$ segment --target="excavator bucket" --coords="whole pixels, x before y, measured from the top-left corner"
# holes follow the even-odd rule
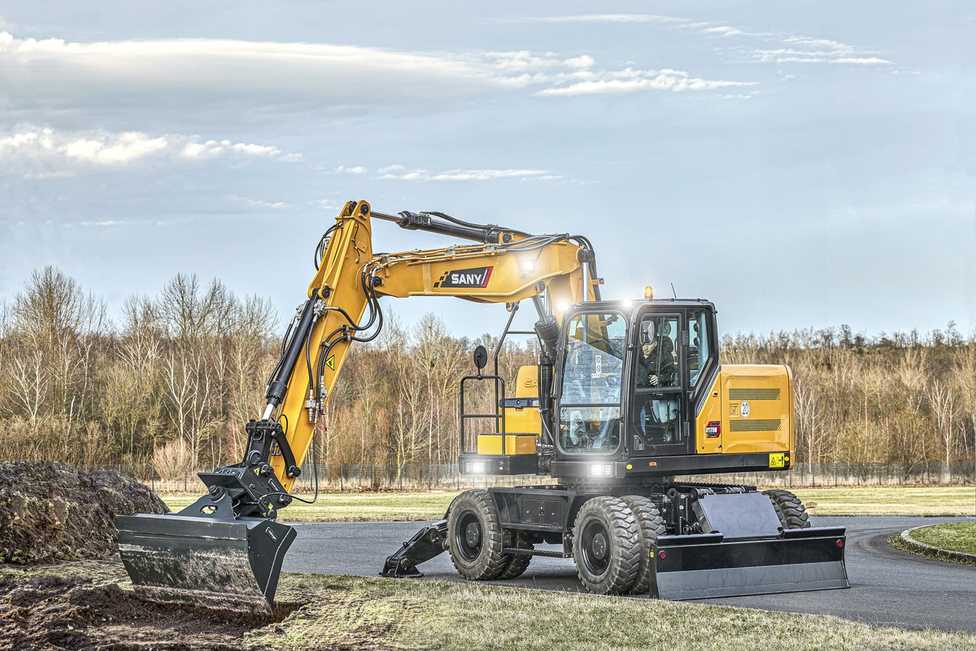
[[[844,556],[846,542],[845,527],[783,529],[767,498],[760,493],[745,494],[705,496],[698,501],[710,534],[660,535],[651,553],[655,556],[656,578],[651,588],[659,598],[681,600],[849,588]]]
[[[204,499],[176,514],[138,514],[116,518],[120,556],[137,592],[152,601],[193,605],[224,610],[267,612],[272,610],[283,558],[296,535],[294,528],[265,518],[236,517],[228,505],[222,504],[211,514],[202,513],[198,506]]]

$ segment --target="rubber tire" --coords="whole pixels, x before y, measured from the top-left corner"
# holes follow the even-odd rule
[[[460,575],[468,580],[492,580],[498,578],[512,558],[503,553],[504,537],[499,521],[496,504],[490,494],[484,490],[471,490],[460,494],[451,505],[448,515],[448,549],[453,565]],[[455,533],[460,519],[465,513],[474,513],[478,519],[481,527],[481,548],[477,556],[470,560],[463,557],[460,551]]]
[[[811,524],[804,505],[796,495],[786,490],[775,489],[762,492],[769,497],[784,529],[809,528]]]
[[[529,566],[532,559],[532,555],[512,554],[509,562],[498,577],[499,580],[509,580],[514,579],[522,575]],[[522,543],[521,548],[528,549],[534,549],[534,545]]]
[[[638,577],[641,566],[641,536],[637,519],[630,507],[621,498],[609,496],[599,496],[591,499],[584,503],[576,518],[574,526],[574,557],[580,582],[587,592],[598,594],[625,594],[631,589]],[[607,568],[601,575],[593,575],[586,566],[580,542],[585,526],[594,519],[601,522],[609,535],[608,550],[610,560]]]
[[[650,582],[654,573],[651,563],[656,563],[656,559],[651,559],[651,548],[656,544],[657,536],[667,534],[665,523],[656,504],[648,497],[637,495],[629,495],[621,498],[631,509],[637,520],[641,535],[640,566],[638,577],[630,590],[631,594],[648,594],[650,590]]]

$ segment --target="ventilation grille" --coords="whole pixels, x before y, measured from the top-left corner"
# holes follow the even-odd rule
[[[730,431],[735,432],[777,431],[780,427],[781,419],[758,419],[754,420],[748,419],[739,419],[730,421]]]
[[[731,388],[729,391],[729,400],[778,400],[780,396],[780,389],[776,388]]]

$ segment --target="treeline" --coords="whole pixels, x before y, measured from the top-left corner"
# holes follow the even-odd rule
[[[260,412],[267,377],[279,354],[279,324],[267,300],[237,297],[217,280],[205,286],[192,276],[177,275],[156,294],[127,300],[116,323],[108,320],[106,305],[54,267],[36,271],[20,293],[0,310],[0,424],[5,434],[0,459],[53,459],[86,466],[116,466],[145,477],[179,480],[194,470],[239,460],[244,422]],[[846,328],[725,338],[722,355],[725,362],[788,363],[793,369],[797,384],[798,454],[802,462],[888,463],[910,468],[915,464],[972,460],[976,449],[976,342],[950,325],[947,330],[866,338]],[[429,315],[409,329],[389,318],[382,336],[373,343],[353,348],[316,440],[316,459],[319,463],[403,467],[407,464],[453,463],[458,454],[458,378],[473,371],[469,353],[477,343],[494,343],[488,335],[476,341],[452,336],[437,317]],[[512,379],[518,366],[535,358],[532,344],[508,344],[501,358],[501,374]],[[475,408],[488,410],[488,395],[482,393]]]

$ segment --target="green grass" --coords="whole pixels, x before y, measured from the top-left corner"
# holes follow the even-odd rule
[[[306,604],[279,624],[247,633],[246,643],[281,648],[383,648],[540,650],[563,649],[750,649],[774,647],[778,649],[976,649],[976,635],[877,627],[827,616],[808,615],[675,602],[522,589],[466,583],[297,575],[284,575],[278,601],[296,600]]]
[[[929,526],[916,529],[911,532],[911,537],[917,541],[940,549],[967,553],[976,555],[976,521],[951,523]]]
[[[874,487],[795,489],[794,491],[814,515],[952,515],[976,516],[976,486],[901,486],[897,487]]]
[[[424,521],[443,517],[452,499],[457,493],[453,491],[431,491],[427,492],[361,492],[321,493],[316,503],[311,505],[295,501],[288,507],[280,511],[279,519],[283,521],[298,522],[369,521]],[[162,495],[163,499],[172,511],[179,510],[196,500],[198,495]],[[310,499],[312,495],[301,495]]]
[[[811,649],[947,649],[976,651],[976,635],[867,625],[834,617],[633,598],[600,596],[458,582],[283,574],[276,599],[289,613],[284,619],[266,625],[261,622],[232,642],[241,648],[320,649],[429,649],[466,651],[476,649],[523,651],[639,649],[782,649],[787,651]],[[51,585],[50,579],[37,583],[40,577],[62,578],[77,577],[86,585],[120,584],[124,592],[118,596],[120,616],[144,614],[124,625],[105,624],[103,619],[80,624],[81,639],[98,641],[105,649],[124,642],[159,640],[195,648],[210,648],[227,637],[226,622],[200,610],[192,613],[174,630],[171,623],[154,624],[151,611],[130,594],[124,570],[117,560],[28,567],[0,567],[0,609],[26,596],[13,590],[34,580],[34,588]],[[32,612],[33,622],[76,607],[67,596],[48,589],[46,610]]]
[[[976,516],[976,486],[937,486],[933,487],[879,487],[794,489],[795,493],[803,500],[813,515],[961,515]],[[280,520],[294,522],[429,520],[442,517],[456,493],[452,491],[431,491],[427,492],[349,492],[320,494],[317,504],[309,505],[296,502],[280,512]],[[198,495],[163,495],[170,509],[175,511],[188,506]]]

